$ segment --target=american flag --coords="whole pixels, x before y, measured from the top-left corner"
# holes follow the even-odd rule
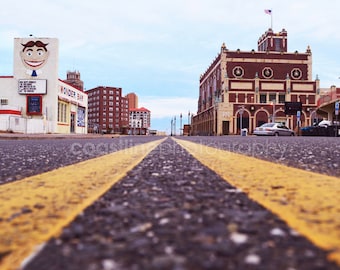
[[[272,10],[268,9],[265,9],[264,12],[269,15],[273,14],[272,13]]]

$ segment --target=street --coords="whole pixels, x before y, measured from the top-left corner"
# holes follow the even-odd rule
[[[69,165],[99,157],[104,157],[124,149],[130,155],[137,155],[134,146],[141,146],[150,141],[158,144],[149,153],[101,196],[77,214],[72,222],[61,228],[61,232],[36,245],[40,247],[40,252],[21,263],[24,270],[55,269],[103,269],[107,270],[120,269],[307,269],[340,269],[334,262],[339,251],[322,248],[290,227],[287,222],[255,200],[249,198],[251,191],[247,192],[223,179],[223,175],[208,168],[187,152],[185,142],[194,142],[201,154],[214,155],[212,148],[203,148],[199,145],[205,145],[271,162],[275,164],[298,168],[304,171],[319,173],[320,178],[329,179],[334,182],[339,179],[340,146],[338,138],[316,137],[243,137],[239,136],[217,137],[177,137],[175,142],[171,137],[159,142],[157,137],[128,136],[117,138],[81,139],[11,140],[0,140],[1,164],[1,174],[0,181],[4,187],[19,180],[58,168],[62,170]],[[4,245],[0,246],[0,269],[5,270],[2,265],[15,250],[8,250]],[[0,236],[6,232],[1,229],[6,222],[15,224],[16,216],[10,218],[0,218]],[[34,210],[25,205],[27,214],[38,212],[48,205],[40,205]],[[272,188],[276,192],[286,189],[283,183]],[[100,176],[92,173],[91,181],[98,181]],[[0,190],[0,200],[6,205],[4,193]],[[328,255],[335,251],[332,264]],[[286,182],[295,181],[294,177],[285,179]],[[250,174],[253,179],[263,177]],[[44,224],[52,222],[51,216]],[[270,167],[266,168],[267,174],[270,174]],[[334,232],[339,241],[339,232]],[[286,200],[288,206],[292,201]],[[313,226],[318,223],[310,221]],[[227,167],[222,170],[233,170]],[[229,153],[226,157],[232,159]],[[285,175],[285,169],[280,174]]]

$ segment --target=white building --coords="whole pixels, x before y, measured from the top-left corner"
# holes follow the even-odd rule
[[[0,76],[0,131],[27,133],[87,133],[87,94],[62,81],[58,77],[58,40],[54,38],[14,38],[14,59],[13,76]]]
[[[147,109],[143,107],[139,108],[129,109],[129,125],[130,129],[129,134],[134,134],[145,135],[150,127],[151,119],[151,112]]]

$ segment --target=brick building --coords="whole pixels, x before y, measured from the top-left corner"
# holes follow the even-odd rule
[[[320,93],[319,79],[312,80],[312,53],[309,45],[304,53],[288,52],[287,39],[287,33],[284,29],[278,33],[274,33],[272,29],[268,29],[258,40],[258,50],[242,51],[238,49],[233,51],[229,50],[223,42],[220,52],[205,72],[200,78],[200,83],[197,115],[192,118],[192,135],[216,135],[239,134],[241,128],[247,128],[251,134],[255,127],[270,121],[284,122],[291,128],[295,129],[297,125],[296,115],[285,115],[285,102],[302,102],[301,121],[301,126],[310,125],[317,116],[316,111],[317,103]]]
[[[128,98],[129,107],[129,111],[131,109],[133,109],[140,107],[138,105],[138,96],[134,93],[130,93],[128,94],[124,97]]]
[[[89,132],[108,133],[124,133],[128,127],[129,123],[128,98],[122,96],[122,88],[99,86],[85,92],[88,94],[88,114]]]
[[[143,107],[139,108],[129,109],[129,122],[130,130],[129,134],[140,135],[146,135],[150,127],[151,121],[151,112],[147,109]]]
[[[74,87],[79,90],[83,91],[84,89],[84,84],[80,77],[80,72],[78,71],[67,71],[67,77],[65,81],[64,79],[64,82]]]

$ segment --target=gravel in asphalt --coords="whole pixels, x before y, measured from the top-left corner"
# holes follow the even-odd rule
[[[93,158],[143,143],[158,139],[160,137],[150,136],[127,136],[115,138],[107,138],[96,137],[92,139],[73,137],[52,138],[46,137],[43,139],[31,136],[31,139],[22,139],[13,137],[18,139],[4,139],[0,140],[0,184],[6,183],[22,179],[26,177],[38,174],[69,165],[82,161]]]
[[[153,151],[123,179],[115,185],[103,196],[79,215],[63,232],[59,237],[51,239],[37,256],[32,259],[23,269],[28,270],[62,269],[67,270],[113,270],[166,269],[181,270],[220,269],[303,270],[331,270],[340,268],[326,260],[326,252],[319,249],[287,226],[284,222],[255,202],[248,199],[246,195],[220,178],[217,174],[203,166],[169,138]]]
[[[338,177],[340,178],[340,138],[336,137],[309,137],[297,136],[293,137],[249,136],[205,136],[183,137],[182,135],[181,139],[185,139],[194,142],[225,150],[242,154],[298,168],[305,170]]]

